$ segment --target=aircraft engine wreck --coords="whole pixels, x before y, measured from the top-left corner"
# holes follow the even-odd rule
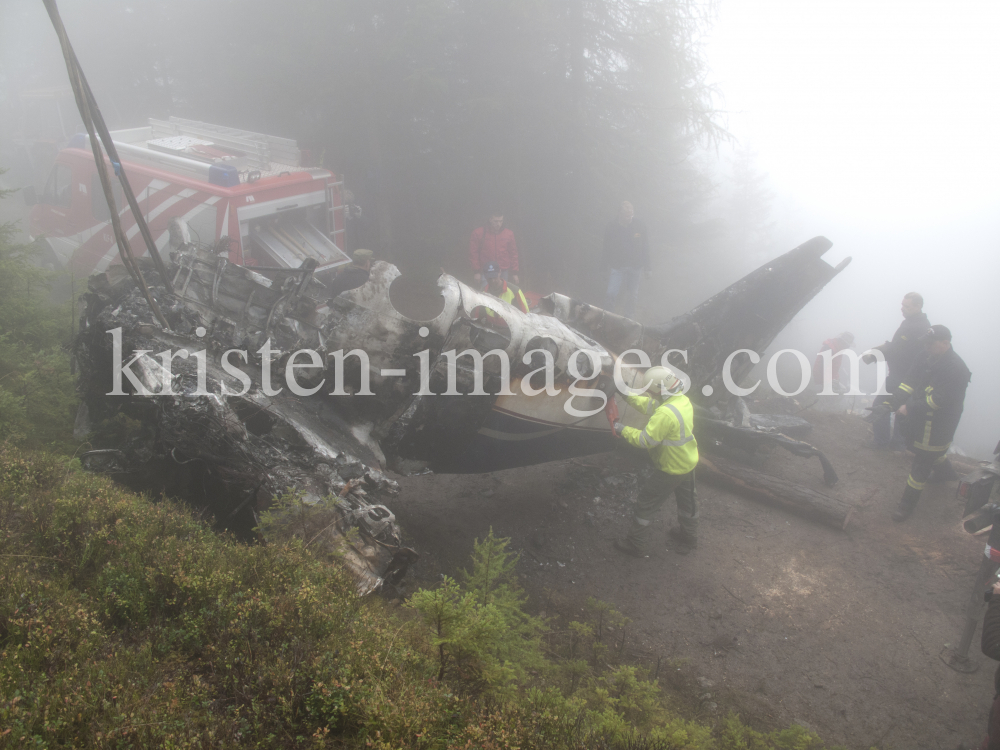
[[[307,262],[297,269],[245,268],[189,244],[180,246],[167,267],[175,293],[169,294],[152,264],[140,259],[143,275],[171,329],[162,329],[130,276],[119,266],[91,277],[75,350],[83,401],[77,427],[96,448],[82,457],[88,469],[112,473],[135,488],[182,497],[230,527],[253,528],[257,513],[291,490],[309,504],[327,504],[335,521],[325,530],[366,593],[401,577],[416,554],[403,546],[390,506],[397,485],[382,472],[386,468],[425,466],[436,472],[483,472],[608,451],[614,440],[594,386],[600,373],[612,374],[616,356],[629,349],[643,350],[656,363],[668,349],[687,349],[692,398],[701,408],[712,439],[778,440],[800,455],[817,455],[816,450],[749,419],[722,386],[722,366],[729,353],[741,348],[762,352],[778,332],[850,259],[834,268],[821,259],[831,243],[817,237],[755,271],[690,312],[662,326],[646,326],[558,294],[543,298],[538,312],[524,313],[445,274],[423,293],[406,288],[396,267],[376,261],[367,284],[329,300],[325,291],[334,271]],[[745,357],[732,368],[737,383],[752,368]],[[626,423],[640,418],[617,396]],[[626,383],[636,372],[627,366],[621,372]],[[713,386],[715,396],[701,395],[705,385]]]

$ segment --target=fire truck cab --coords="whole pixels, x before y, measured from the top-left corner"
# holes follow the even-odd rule
[[[344,214],[341,193],[342,183],[328,170],[301,166],[301,152],[294,140],[172,117],[167,121],[150,119],[149,126],[111,132],[123,168],[157,247],[164,256],[187,239],[235,264],[265,269],[295,269],[311,257],[320,271],[350,262],[343,250]],[[32,207],[29,217],[30,235],[43,245],[47,262],[82,276],[104,271],[111,263],[120,262],[108,208],[87,134],[79,134],[59,153],[41,195],[26,187],[25,198]],[[113,179],[114,200],[133,252],[138,257],[146,254],[146,248],[117,180]],[[105,156],[109,171],[116,168]]]

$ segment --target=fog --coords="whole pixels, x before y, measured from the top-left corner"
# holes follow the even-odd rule
[[[929,319],[952,328],[953,346],[974,373],[954,445],[973,455],[988,456],[1000,437],[1000,399],[995,386],[1000,350],[993,328],[1000,319],[1000,181],[1000,57],[996,53],[1000,5],[966,0],[949,4],[901,2],[756,0],[744,2],[723,1],[707,42],[707,58],[729,129],[741,145],[753,147],[756,165],[774,193],[775,249],[820,233],[835,243],[827,258],[853,257],[852,263],[784,331],[773,348],[793,347],[812,354],[823,340],[846,329],[854,332],[858,351],[889,339],[900,321],[899,304],[906,291],[922,292]]]
[[[400,118],[362,97],[369,120],[345,121],[350,98],[323,104],[326,89],[348,98],[355,78],[374,75],[359,58],[341,57],[342,66],[304,68],[288,79],[273,76],[237,82],[238,64],[257,72],[286,59],[293,69],[309,44],[264,27],[280,15],[244,13],[232,22],[243,31],[205,30],[227,18],[228,4],[182,2],[141,6],[112,0],[96,3],[68,0],[59,4],[71,38],[111,128],[140,125],[145,117],[175,114],[250,128],[272,128],[337,158],[377,216],[385,255],[405,266],[413,257],[400,250],[400,235],[411,235],[425,265],[458,270],[468,232],[480,218],[485,200],[506,201],[540,291],[558,287],[598,299],[603,281],[591,261],[618,198],[628,196],[662,237],[654,238],[656,282],[645,282],[642,311],[649,323],[683,311],[765,260],[817,234],[834,242],[828,260],[854,260],[786,329],[772,348],[797,347],[811,356],[825,339],[843,330],[853,331],[859,351],[890,338],[900,321],[899,304],[904,292],[920,291],[931,322],[948,325],[973,377],[955,444],[968,453],[986,457],[1000,437],[1000,401],[993,387],[1000,351],[993,327],[1000,318],[997,290],[1000,242],[1000,57],[994,53],[1000,25],[1000,6],[991,2],[893,2],[761,0],[721,0],[698,38],[719,123],[733,138],[704,138],[677,163],[700,174],[660,180],[661,195],[633,175],[606,175],[614,156],[573,159],[574,135],[559,123],[550,144],[522,134],[497,150],[490,145],[491,133],[506,139],[511,129],[499,120],[464,152],[444,150],[456,163],[437,165],[434,139],[425,126],[409,145],[400,140],[376,144],[369,125]],[[57,41],[40,0],[7,0],[0,9],[0,140],[14,137],[18,91],[67,84]],[[725,191],[734,160],[750,155],[769,213],[751,247],[718,230],[730,219]],[[550,172],[577,176],[538,182],[510,173],[508,154],[521,147],[518,169],[565,145],[571,167],[553,157]],[[388,189],[378,181],[409,147],[414,155],[412,185],[436,179],[451,192],[407,188],[405,179]],[[298,109],[282,110],[273,97],[311,86]],[[490,164],[491,184],[484,189],[467,166],[479,159]],[[607,181],[591,196],[561,186],[593,182],[587,170]],[[325,59],[319,30],[304,29],[319,61]],[[438,177],[457,164],[467,171],[461,180]],[[424,54],[437,53],[434,40],[428,40]],[[209,63],[235,59],[226,70]],[[200,54],[204,68],[185,63]]]

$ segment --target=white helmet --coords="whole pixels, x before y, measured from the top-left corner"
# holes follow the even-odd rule
[[[654,395],[667,396],[672,396],[682,392],[684,388],[684,383],[671,368],[661,366],[657,366],[648,369],[643,375],[642,382],[642,386],[650,386]]]

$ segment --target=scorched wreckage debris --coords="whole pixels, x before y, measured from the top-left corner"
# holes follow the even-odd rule
[[[375,263],[365,285],[329,299],[336,268],[349,261],[332,238],[344,230],[340,183],[330,171],[304,167],[298,146],[288,139],[176,118],[113,134],[108,130],[53,3],[46,0],[87,135],[78,136],[61,154],[31,220],[47,260],[91,273],[76,348],[82,402],[76,427],[96,448],[83,456],[86,467],[117,474],[136,487],[181,496],[229,525],[250,528],[257,511],[291,490],[319,511],[327,522],[303,534],[343,557],[365,593],[401,577],[416,554],[402,546],[394,516],[382,502],[398,489],[377,467],[417,461],[436,471],[485,472],[608,450],[614,441],[599,399],[578,390],[613,368],[617,354],[636,348],[658,363],[669,349],[686,350],[694,395],[708,411],[700,421],[717,429],[710,441],[778,439],[746,418],[743,403],[723,403],[724,367],[738,349],[761,352],[797,311],[850,261],[833,268],[821,259],[832,243],[817,237],[745,277],[694,310],[662,326],[647,327],[555,293],[544,299],[539,313],[523,313],[444,274],[424,296],[440,303],[432,314],[405,315],[410,296],[392,293],[400,271],[385,262]],[[112,165],[135,226],[126,233],[110,176]],[[817,454],[809,445],[783,437],[777,443],[804,456]],[[739,383],[753,366],[745,356],[731,370]],[[192,244],[189,222],[200,218],[203,247]],[[133,174],[147,210],[143,211],[127,173]],[[285,388],[271,382],[274,371],[285,373]],[[143,241],[134,253],[129,238],[138,231]],[[164,264],[158,248],[169,245],[173,255]],[[46,229],[45,219],[58,215],[66,220]],[[123,265],[110,265],[116,246]],[[640,416],[623,409],[626,423]],[[836,477],[824,462],[826,481]]]
[[[416,554],[402,546],[394,515],[385,505],[398,489],[382,467],[423,466],[439,472],[483,472],[608,451],[614,440],[603,411],[581,418],[565,408],[569,399],[581,410],[601,406],[598,398],[569,393],[593,385],[599,369],[611,374],[616,354],[638,348],[656,362],[670,349],[687,350],[692,398],[700,405],[707,440],[774,440],[800,455],[818,455],[814,448],[747,421],[745,407],[723,388],[723,363],[738,348],[762,352],[778,332],[850,259],[834,268],[821,259],[831,243],[820,236],[770,262],[686,314],[660,326],[646,326],[556,293],[542,299],[538,312],[524,313],[445,274],[421,295],[406,292],[396,266],[376,261],[367,284],[328,301],[325,291],[336,270],[307,262],[297,269],[250,269],[188,243],[177,246],[167,267],[175,291],[170,294],[151,262],[138,261],[149,287],[172,330],[159,326],[142,294],[120,265],[90,277],[76,349],[83,403],[77,426],[99,449],[84,455],[88,468],[116,473],[135,486],[187,498],[219,519],[250,528],[254,514],[291,489],[311,504],[326,504],[335,520],[326,531],[367,592],[400,577]],[[550,361],[556,395],[525,395],[546,385],[538,366]],[[437,314],[404,315],[413,302],[436,302]],[[745,356],[732,363],[732,378],[738,383],[753,366]],[[510,389],[501,394],[503,370],[496,349],[508,354]],[[626,422],[640,418],[617,397]],[[369,367],[363,370],[355,350],[364,350]],[[713,386],[715,397],[702,395],[705,385]],[[292,355],[306,348],[319,356]]]

